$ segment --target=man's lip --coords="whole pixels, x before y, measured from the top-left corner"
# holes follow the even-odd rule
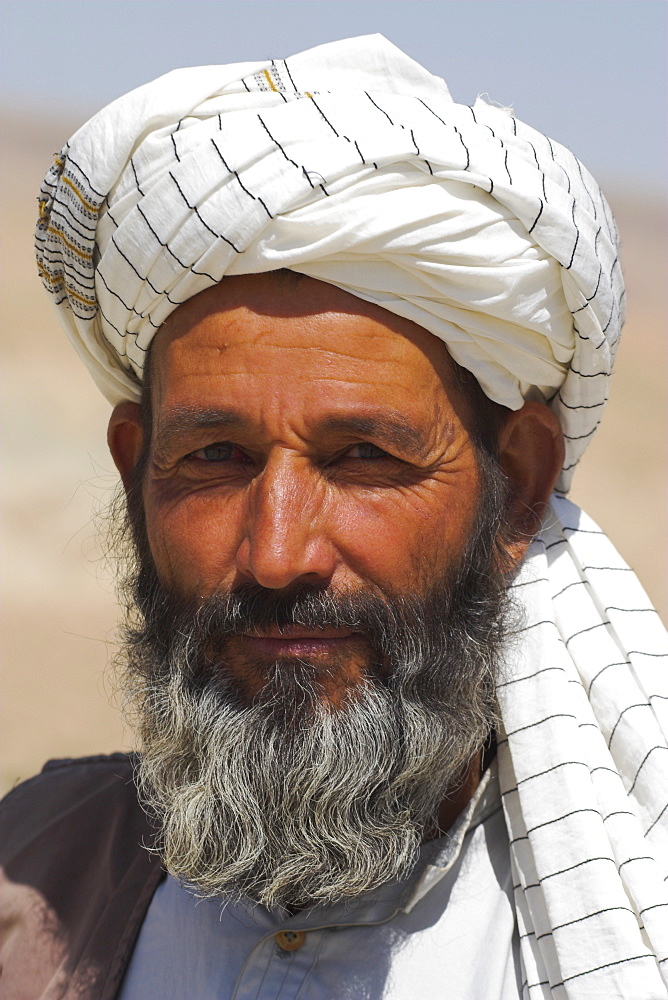
[[[274,627],[244,632],[245,637],[253,639],[304,640],[344,639],[356,634],[352,629],[337,627],[313,628],[307,628],[299,626],[288,626],[281,629]]]
[[[289,627],[282,632],[275,628],[249,633],[243,633],[241,639],[255,651],[273,656],[309,656],[333,653],[338,647],[357,635],[353,630],[337,628],[309,629],[297,627]]]

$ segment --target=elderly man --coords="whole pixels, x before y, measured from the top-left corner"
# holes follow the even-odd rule
[[[129,549],[124,685],[139,737],[139,754],[53,762],[4,802],[5,974],[9,996],[36,998],[356,998],[665,997],[667,966],[665,688],[659,673],[666,637],[635,578],[601,531],[564,497],[574,467],[599,422],[623,317],[623,292],[614,222],[596,183],[570,152],[496,107],[453,103],[444,85],[379,36],[333,43],[286,60],[176,71],[118,100],[83,127],[55,160],[42,189],[36,242],[40,272],[74,344],[113,406],[108,438],[128,502],[120,531]]]

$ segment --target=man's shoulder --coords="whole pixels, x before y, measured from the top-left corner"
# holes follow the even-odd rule
[[[132,774],[137,759],[133,754],[114,754],[49,760],[40,773],[18,785],[7,794],[0,804],[0,845],[5,863],[40,844],[47,849],[54,837],[62,844],[60,834],[66,834],[71,843],[90,844],[92,840],[103,840],[115,830],[119,833],[121,828],[130,833],[132,841],[151,830],[138,800]]]
[[[59,781],[75,782],[85,780],[94,773],[100,775],[118,772],[121,777],[132,773],[137,760],[137,755],[133,753],[114,752],[107,754],[99,754],[77,757],[54,758],[46,761],[39,773],[17,784],[8,794],[7,799],[18,791],[38,786],[44,782]]]
[[[0,802],[0,814],[23,808],[24,804],[29,802],[31,807],[39,809],[41,803],[55,799],[66,798],[71,794],[83,796],[83,802],[91,796],[105,798],[126,793],[128,785],[132,785],[132,775],[137,755],[118,752],[74,758],[60,758],[48,760],[38,774],[20,782],[6,794]]]

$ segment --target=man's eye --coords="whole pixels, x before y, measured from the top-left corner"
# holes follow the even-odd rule
[[[345,453],[345,457],[370,460],[390,457],[387,452],[375,445],[370,443],[364,442],[353,446]]]
[[[233,460],[243,460],[247,457],[244,452],[232,443],[226,442],[218,442],[200,449],[191,453],[188,457],[194,459],[201,461],[214,463],[219,462],[225,462]]]

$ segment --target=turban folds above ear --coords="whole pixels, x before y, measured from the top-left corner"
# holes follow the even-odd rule
[[[82,126],[56,159],[42,186],[37,234],[37,260],[46,287],[53,293],[63,324],[108,400],[139,399],[143,367],[153,334],[179,304],[229,275],[289,268],[338,286],[421,325],[444,341],[454,359],[474,374],[489,397],[514,410],[527,398],[546,399],[558,414],[568,443],[560,487],[567,490],[571,471],[598,424],[623,317],[623,292],[614,222],[598,186],[570,152],[500,109],[478,100],[472,108],[454,103],[445,84],[378,35],[327,44],[285,60],[177,70],[120,98]]]

